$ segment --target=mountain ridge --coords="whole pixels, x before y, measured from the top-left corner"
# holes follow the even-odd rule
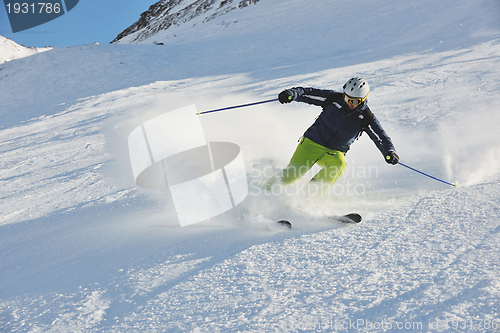
[[[41,52],[47,51],[53,48],[50,46],[42,48],[35,47],[31,46],[26,48],[24,45],[20,45],[11,39],[4,37],[0,35],[0,64],[13,60],[23,58]]]
[[[135,34],[132,40],[132,43],[140,42],[160,31],[164,31],[175,25],[180,25],[188,22],[199,16],[207,13],[217,7],[215,10],[204,18],[201,23],[206,23],[235,9],[241,9],[256,4],[261,0],[240,0],[237,4],[230,0],[192,0],[187,4],[182,0],[162,0],[152,5],[147,11],[141,13],[139,20],[120,33],[111,43],[116,43],[128,36]]]

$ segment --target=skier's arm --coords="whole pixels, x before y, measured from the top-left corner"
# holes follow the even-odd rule
[[[380,123],[377,118],[373,114],[373,118],[366,130],[366,132],[371,139],[383,155],[384,157],[391,156],[395,153],[395,148],[390,138],[382,127]]]
[[[331,94],[336,91],[330,90],[326,90],[307,87],[308,88],[298,87],[292,87],[294,88],[286,89],[283,93],[288,93],[291,97],[290,101],[304,102],[310,104],[316,105],[318,106],[322,106],[326,98]]]

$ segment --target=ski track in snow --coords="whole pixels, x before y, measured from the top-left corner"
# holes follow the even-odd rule
[[[460,331],[495,331],[493,323],[500,325],[500,272],[499,268],[500,220],[500,153],[497,98],[500,87],[500,42],[496,40],[466,49],[437,53],[415,54],[364,64],[268,81],[256,81],[242,75],[160,82],[89,97],[56,114],[35,117],[0,130],[0,298],[0,332],[141,332],[292,331],[390,331],[402,323],[408,331],[453,332],[453,322],[466,328]],[[160,113],[192,103],[189,97],[195,95],[199,110],[246,102],[250,93],[255,99],[265,99],[286,87],[301,85],[340,89],[344,79],[354,73],[367,77],[371,85],[370,105],[392,137],[404,162],[463,185],[454,189],[395,166],[387,166],[370,141],[364,135],[347,156],[351,169],[339,182],[340,186],[363,184],[364,193],[335,195],[323,199],[315,206],[292,210],[267,196],[249,196],[242,206],[249,214],[233,212],[189,228],[179,228],[173,205],[166,193],[143,191],[133,185],[125,138],[135,126]],[[230,141],[242,146],[248,173],[268,162],[284,167],[297,139],[318,114],[317,108],[296,104],[284,107],[276,103],[245,111],[241,110],[201,118],[203,127],[209,141]],[[296,227],[290,232],[271,230],[251,217],[261,212],[268,218],[288,217]],[[319,215],[344,213],[357,211],[366,218],[360,225],[347,226],[322,220]],[[377,175],[359,177],[359,170],[374,165]],[[225,95],[211,100],[207,97],[223,90]],[[288,198],[280,198],[292,206],[298,202]]]
[[[118,269],[109,276],[91,279],[98,282],[76,287],[72,293],[51,292],[34,297],[29,294],[2,303],[3,323],[11,324],[5,328],[21,328],[26,325],[30,330],[65,331],[103,330],[108,331],[196,331],[207,332],[223,330],[286,331],[310,327],[340,325],[359,320],[374,323],[410,323],[427,327],[437,321],[457,321],[463,324],[472,318],[494,321],[499,309],[498,258],[500,225],[498,217],[499,186],[497,178],[491,182],[446,192],[438,191],[414,198],[405,206],[358,225],[305,234],[303,230],[273,235],[255,233],[251,236],[238,229],[227,231],[223,229],[198,234],[190,233],[195,239],[163,246],[159,251],[150,247],[125,262],[122,257],[107,251],[103,253],[129,267]],[[169,252],[189,251],[190,247],[204,251],[168,256]],[[150,257],[144,262],[138,258],[146,254]],[[159,240],[152,237],[155,247]],[[133,252],[125,248],[126,256]],[[246,244],[235,244],[246,240]]]
[[[126,318],[124,323],[116,329],[138,329],[147,325],[153,330],[183,331],[244,330],[292,330],[309,325],[324,326],[328,323],[341,323],[361,319],[365,321],[394,323],[406,320],[428,327],[435,319],[466,322],[468,318],[495,319],[499,309],[498,299],[499,293],[497,258],[491,258],[489,254],[498,252],[500,224],[491,224],[499,215],[491,215],[498,205],[498,185],[494,183],[475,187],[474,193],[485,193],[470,200],[467,191],[447,194],[437,193],[418,199],[415,204],[379,217],[368,224],[322,232],[254,246],[219,264],[196,275],[150,300],[140,312]],[[471,224],[472,215],[475,223]]]

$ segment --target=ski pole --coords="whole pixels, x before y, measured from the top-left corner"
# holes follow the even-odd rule
[[[274,99],[273,99],[262,101],[246,104],[239,105],[228,107],[213,110],[205,111],[201,112],[201,111],[197,113],[199,115],[211,113],[221,111],[229,110],[239,108],[261,104],[277,101],[279,100],[276,98]]]
[[[430,175],[418,170],[411,167],[400,162],[397,163],[409,169],[414,171],[431,178],[435,180],[439,181],[448,185],[450,185],[456,187],[456,184],[445,181]]]

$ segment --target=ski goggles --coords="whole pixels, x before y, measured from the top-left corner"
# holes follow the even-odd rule
[[[359,105],[366,100],[366,97],[362,99],[360,98],[353,98],[344,93],[344,98],[345,102],[350,104],[354,106],[358,106]]]

